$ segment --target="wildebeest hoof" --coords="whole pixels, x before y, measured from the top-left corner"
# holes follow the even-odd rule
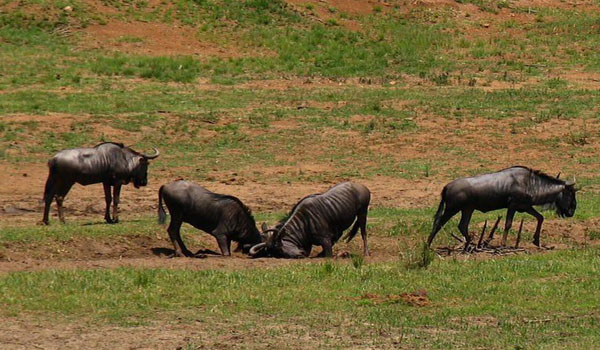
[[[182,252],[174,251],[174,252],[166,256],[170,259],[174,258],[187,257],[193,257],[193,254],[189,253],[190,254],[183,254]]]
[[[45,221],[41,220],[43,221],[40,221],[36,224],[39,225],[43,225],[48,226],[49,224],[49,222]]]
[[[205,258],[208,256],[205,254],[197,253],[193,255],[190,257],[194,258],[198,258],[200,259]]]

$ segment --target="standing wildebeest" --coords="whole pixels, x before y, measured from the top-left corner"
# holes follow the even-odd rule
[[[287,258],[301,258],[309,256],[313,245],[320,245],[323,249],[319,256],[332,256],[332,247],[339,239],[347,228],[355,223],[347,237],[347,241],[351,240],[360,228],[363,241],[363,247],[364,255],[368,255],[367,237],[366,228],[368,207],[370,200],[370,192],[364,185],[348,182],[344,182],[333,187],[324,193],[310,195],[304,198],[293,207],[288,218],[282,221],[273,229],[264,230],[267,234],[266,241],[255,246],[250,251],[251,256],[268,255]]]
[[[187,222],[196,228],[204,231],[215,237],[221,251],[222,255],[230,256],[230,244],[232,240],[239,243],[238,249],[244,246],[250,246],[260,243],[262,239],[250,210],[237,197],[213,193],[198,185],[184,180],[180,180],[160,186],[158,197],[158,209],[159,223],[164,223],[166,216],[162,203],[163,199],[172,217],[168,229],[168,233],[175,250],[175,256],[183,256],[190,257],[199,256],[199,254],[194,254],[187,249],[181,238],[180,229],[183,222]]]
[[[106,203],[105,218],[107,223],[118,223],[118,207],[121,186],[132,181],[136,188],[147,185],[147,171],[149,160],[154,159],[159,156],[158,150],[154,149],[155,155],[147,155],[139,153],[120,143],[107,142],[99,144],[92,148],[81,148],[69,149],[61,151],[48,161],[49,175],[45,185],[44,196],[45,205],[43,218],[42,222],[47,225],[50,205],[55,197],[57,205],[59,218],[64,224],[63,205],[64,198],[74,183],[78,183],[85,186],[90,184],[103,183]],[[111,219],[109,211],[111,200],[113,204],[113,218]],[[111,186],[113,186],[113,198],[111,198]]]
[[[561,180],[538,171],[522,166],[515,166],[497,172],[459,179],[451,182],[444,187],[441,194],[441,201],[434,218],[433,228],[428,240],[429,246],[437,233],[452,216],[461,211],[461,219],[459,225],[459,230],[466,239],[465,250],[471,240],[468,231],[468,226],[474,210],[486,212],[503,208],[508,208],[505,226],[505,234],[510,230],[515,212],[525,212],[530,214],[538,220],[533,242],[536,246],[540,246],[540,232],[544,217],[532,207],[536,205],[551,204],[555,206],[558,216],[572,217],[576,209],[576,194],[575,183]]]

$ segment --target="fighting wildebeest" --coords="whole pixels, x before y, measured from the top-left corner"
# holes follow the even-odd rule
[[[515,212],[525,212],[530,214],[538,220],[533,242],[536,246],[540,246],[540,232],[544,217],[532,207],[536,205],[554,204],[558,217],[572,217],[576,209],[576,191],[574,182],[564,181],[524,166],[515,166],[497,172],[458,179],[451,182],[444,187],[441,194],[441,200],[434,218],[433,228],[428,239],[429,246],[437,233],[451,217],[461,211],[461,219],[458,226],[461,233],[466,239],[465,248],[467,248],[471,240],[468,230],[469,223],[474,210],[486,212],[503,208],[507,208],[507,213],[505,227],[505,235],[510,230]]]
[[[49,173],[45,186],[44,195],[45,208],[42,223],[48,224],[49,209],[53,199],[56,199],[59,219],[64,223],[63,204],[64,198],[75,182],[85,186],[91,184],[102,183],[104,187],[106,205],[105,216],[106,223],[118,223],[118,208],[121,186],[132,181],[136,188],[147,185],[147,172],[149,161],[159,156],[159,152],[155,147],[153,156],[139,153],[120,143],[105,142],[99,144],[92,148],[79,148],[63,150],[58,153],[48,161]],[[112,200],[113,206],[113,218],[110,217],[110,206]],[[113,195],[111,198],[111,185],[113,189]]]
[[[242,203],[238,198],[228,195],[214,193],[194,183],[182,180],[178,180],[164,185],[160,187],[158,197],[158,209],[159,223],[165,223],[166,215],[163,205],[163,200],[166,205],[171,216],[171,220],[167,230],[175,251],[175,256],[195,257],[201,255],[193,253],[187,249],[180,235],[180,229],[183,222],[187,222],[196,228],[206,232],[215,237],[219,246],[222,255],[230,256],[230,245],[232,240],[239,243],[238,249],[255,245],[263,241],[249,208]]]
[[[287,218],[283,220],[272,229],[262,228],[266,236],[265,241],[253,247],[249,254],[256,257],[266,255],[287,258],[303,258],[309,256],[313,245],[320,245],[323,249],[319,256],[332,257],[332,247],[340,238],[345,230],[355,222],[347,237],[347,241],[351,240],[360,228],[363,241],[363,249],[364,255],[369,255],[366,228],[368,207],[370,202],[370,192],[365,186],[347,181],[336,185],[324,193],[309,195],[298,202],[293,208]]]

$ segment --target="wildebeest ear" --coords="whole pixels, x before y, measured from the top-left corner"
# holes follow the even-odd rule
[[[261,230],[263,233],[269,229],[267,224],[264,221],[261,225]]]

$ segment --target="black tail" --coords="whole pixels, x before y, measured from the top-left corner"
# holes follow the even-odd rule
[[[360,226],[360,220],[361,222],[360,216],[357,216],[357,218],[350,232],[346,235],[345,239],[347,243],[351,241],[355,236],[357,233]]]
[[[165,186],[161,186],[158,192],[158,220],[159,224],[164,224],[166,221],[166,213],[163,206],[163,199],[162,195],[163,187]]]
[[[446,196],[446,187],[444,187],[441,194],[441,199],[436,213],[434,217],[434,220],[433,227],[427,242],[428,246],[430,246],[435,236],[439,230],[440,219],[445,208]]]

